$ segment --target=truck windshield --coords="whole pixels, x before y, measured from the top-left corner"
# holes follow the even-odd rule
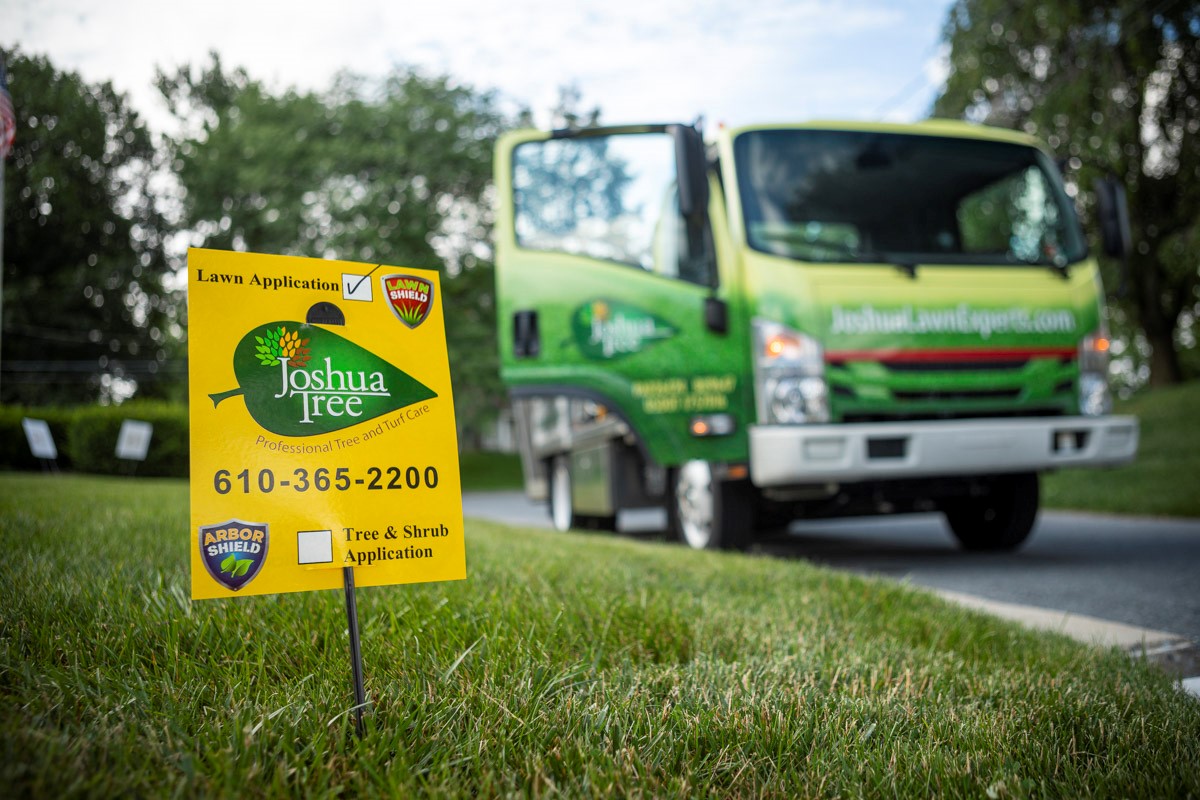
[[[734,152],[748,242],[754,250],[810,262],[919,264],[940,263],[995,265],[1024,264],[1063,267],[1086,256],[1086,247],[1072,208],[1051,162],[1036,148],[1001,142],[889,133],[807,130],[765,130],[743,133],[735,139]]]

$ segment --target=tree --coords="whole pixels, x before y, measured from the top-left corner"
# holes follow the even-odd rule
[[[5,179],[3,331],[0,390],[3,402],[33,404],[120,400],[135,391],[143,395],[167,394],[183,376],[172,369],[173,340],[179,330],[177,299],[162,285],[169,270],[162,250],[166,225],[156,206],[150,184],[156,165],[151,136],[126,99],[108,83],[91,85],[74,73],[57,71],[47,59],[11,51],[6,54],[18,128]]]
[[[443,269],[442,284],[448,307],[447,336],[459,427],[476,430],[506,402],[498,377],[490,237],[490,210],[484,194],[490,184],[493,142],[507,123],[494,95],[454,83],[450,78],[397,69],[379,81],[341,74],[328,92],[272,91],[240,70],[226,71],[215,53],[203,69],[183,67],[170,74],[159,73],[157,84],[183,129],[171,142],[171,161],[181,185],[183,223],[195,245]]]
[[[933,113],[1023,130],[1040,137],[1078,169],[1072,185],[1081,208],[1089,209],[1094,201],[1086,188],[1096,176],[1110,172],[1126,182],[1135,247],[1130,260],[1131,296],[1112,308],[1118,322],[1127,315],[1148,343],[1151,382],[1158,384],[1176,383],[1186,376],[1181,354],[1195,356],[1194,324],[1200,309],[1200,276],[1196,255],[1200,250],[1200,5],[1188,0],[1149,4],[1135,0],[1024,3],[1011,0],[958,0],[950,10],[943,36],[950,49],[950,75]],[[1111,263],[1106,285],[1119,285]]]

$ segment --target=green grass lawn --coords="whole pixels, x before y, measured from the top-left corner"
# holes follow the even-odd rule
[[[515,454],[478,451],[466,451],[460,453],[460,471],[463,491],[487,491],[523,488],[522,469],[519,456]]]
[[[1200,517],[1200,494],[1197,490],[1200,462],[1200,380],[1180,386],[1144,392],[1117,406],[1116,413],[1133,414],[1139,418],[1141,436],[1136,462],[1125,467],[1103,470],[1069,470],[1045,476],[1042,483],[1043,501],[1045,507],[1144,515]]]
[[[467,582],[360,590],[365,677],[373,706],[365,739],[355,741],[347,711],[352,702],[343,599],[338,591],[198,602],[189,601],[187,492],[181,481],[1,475],[0,483],[0,716],[4,740],[0,776],[8,796],[506,796],[1122,796],[1177,797],[1200,794],[1200,705],[1154,669],[1114,651],[1101,651],[978,615],[891,582],[869,580],[792,561],[699,552],[618,538],[529,531],[469,522]]]

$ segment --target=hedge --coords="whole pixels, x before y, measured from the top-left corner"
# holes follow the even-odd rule
[[[118,406],[90,406],[67,409],[0,407],[0,468],[21,470],[40,469],[40,462],[31,456],[21,425],[22,417],[44,419],[48,422],[58,450],[60,468],[104,474],[126,474],[134,472],[141,476],[187,477],[189,462],[189,437],[187,406],[162,402],[136,401]],[[154,426],[146,461],[132,462],[115,458],[115,451],[121,424],[128,419],[146,421]]]

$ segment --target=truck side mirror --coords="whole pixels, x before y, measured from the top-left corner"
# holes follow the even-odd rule
[[[707,215],[709,196],[707,156],[702,134],[695,125],[670,124],[665,127],[674,139],[679,212],[686,223],[686,259],[692,263],[687,270],[690,275],[701,277],[703,282],[715,290],[717,283],[717,269]],[[711,315],[724,313],[706,309],[706,323],[710,330],[724,333],[724,322]]]
[[[675,124],[667,126],[675,141],[676,169],[679,191],[679,207],[681,215],[690,220],[707,213],[708,195],[707,159],[702,135],[695,127]]]
[[[1097,178],[1095,185],[1098,221],[1100,228],[1103,252],[1110,256],[1123,259],[1128,257],[1132,248],[1132,239],[1125,188],[1116,178],[1109,176]]]

